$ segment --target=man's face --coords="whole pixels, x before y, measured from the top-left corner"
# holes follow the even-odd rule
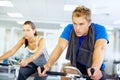
[[[89,28],[89,27],[91,23],[92,22],[88,21],[83,17],[73,17],[72,19],[74,28],[76,35],[77,37],[78,35],[78,37],[87,35]]]

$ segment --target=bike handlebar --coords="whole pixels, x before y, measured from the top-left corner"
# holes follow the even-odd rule
[[[65,76],[66,74],[62,72],[49,71],[47,71],[46,74],[49,75],[61,76]],[[44,67],[41,67],[41,72],[45,71],[44,70]]]
[[[11,64],[0,63],[0,65],[5,66],[9,66]]]
[[[90,71],[93,76],[94,70],[95,72],[94,68],[91,68]]]
[[[66,76],[68,74],[61,72],[51,71],[47,71],[46,73],[47,75],[60,76]],[[77,78],[81,78],[79,77],[87,78],[91,76],[86,75],[81,75],[79,76],[74,76]],[[12,64],[10,64],[0,63],[0,65],[4,66],[8,66]],[[94,69],[92,67],[91,70],[90,69],[92,76],[94,72]],[[45,71],[44,70],[44,67],[41,67],[41,72]],[[31,66],[28,65],[28,67],[32,68],[31,67]]]
[[[49,71],[47,71],[46,74],[49,75],[62,76],[66,76],[68,74],[61,72]],[[81,75],[79,76],[74,76],[79,78],[80,77],[86,78],[89,78],[91,76],[85,75]],[[90,69],[92,76],[94,72],[94,69],[92,67],[91,70]],[[41,67],[41,72],[45,71],[44,70],[44,67]]]

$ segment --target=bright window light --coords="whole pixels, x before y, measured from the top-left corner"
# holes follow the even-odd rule
[[[2,6],[13,7],[13,4],[9,1],[0,1],[0,6]]]
[[[73,11],[76,7],[76,5],[64,5],[64,11]]]
[[[63,27],[67,26],[69,24],[67,23],[61,23],[60,26]]]
[[[120,20],[117,20],[112,23],[114,24],[120,24]]]
[[[7,16],[19,18],[23,18],[23,15],[19,13],[6,13],[9,15]]]

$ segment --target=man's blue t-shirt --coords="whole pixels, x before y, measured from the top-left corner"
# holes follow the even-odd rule
[[[99,39],[106,39],[107,41],[107,43],[109,43],[108,36],[107,32],[104,26],[93,23],[92,24],[94,28],[95,36],[95,41]],[[61,35],[60,38],[63,38],[67,40],[68,42],[70,39],[70,33],[73,28],[73,24],[68,24],[64,29],[64,30]],[[80,37],[79,38],[79,45],[78,50],[76,54],[77,57],[77,54],[79,51],[81,44],[86,36],[82,36]],[[104,62],[101,66],[102,69],[105,68]]]

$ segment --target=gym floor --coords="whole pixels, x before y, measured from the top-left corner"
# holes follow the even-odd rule
[[[7,73],[0,73],[0,80],[17,80],[15,79],[14,79],[14,75],[12,74],[8,75]],[[49,76],[48,75],[47,80],[60,80],[60,77],[56,76]],[[34,80],[34,77],[30,77],[26,80]]]

